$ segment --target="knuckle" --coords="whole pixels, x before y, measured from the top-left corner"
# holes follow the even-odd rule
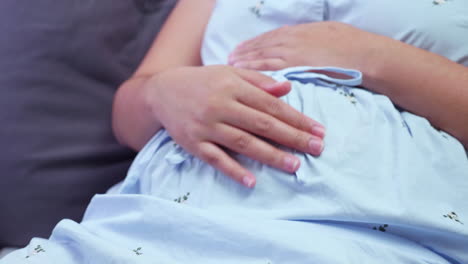
[[[282,109],[282,101],[279,101],[281,100],[274,98],[276,99],[271,100],[270,99],[266,106],[266,108],[267,112],[274,116],[276,116],[281,113]]]
[[[195,111],[194,116],[194,121],[198,124],[205,124],[205,125],[210,122],[209,121],[213,119],[215,114],[220,112],[219,111],[221,110],[219,106],[215,103],[212,103],[217,101],[215,100],[207,99],[205,104],[203,104],[200,108]]]
[[[237,137],[236,136],[234,143],[235,147],[239,150],[244,150],[248,148],[251,142],[251,138],[249,136],[245,135],[241,135]]]
[[[282,159],[284,155],[281,151],[275,148],[274,149],[274,150],[270,152],[269,153],[265,158],[265,163],[275,167],[282,167]]]
[[[286,56],[284,56],[284,57],[279,60],[281,61],[278,61],[277,66],[276,64],[277,69],[287,68],[287,65],[288,67],[286,60],[287,62]]]
[[[269,70],[273,69],[275,68],[275,64],[273,60],[266,60],[265,62],[264,60],[264,64],[263,68]]]
[[[259,64],[259,68],[264,69],[268,69],[269,65],[269,62],[266,60],[262,60]]]
[[[255,123],[257,130],[260,133],[265,134],[269,132],[273,129],[274,125],[271,119],[265,118],[261,117],[263,118],[258,118]]]
[[[304,150],[307,149],[307,140],[303,133],[299,131],[296,131],[293,138],[293,142],[294,146]]]
[[[267,54],[266,50],[262,49],[261,48],[258,52],[257,50],[256,58],[263,58],[267,56]]]
[[[222,90],[228,90],[234,87],[235,87],[236,83],[234,79],[230,77],[226,76],[224,78],[220,78],[214,83],[212,84],[216,85],[216,88]]]
[[[229,88],[234,87],[236,82],[232,76],[227,74],[219,74],[215,77],[214,78],[212,84],[216,87],[225,88]]]
[[[206,162],[212,166],[217,168],[221,166],[222,162],[222,160],[220,156],[215,154],[215,153],[202,149],[199,154],[200,154],[200,157]]]
[[[301,130],[306,130],[307,128],[308,121],[306,117],[304,115],[300,115],[296,120],[295,127]]]
[[[242,167],[239,167],[237,163],[235,162],[231,163],[225,165],[223,169],[223,173],[235,180],[241,180],[242,176]]]
[[[205,116],[209,116],[215,114],[213,113],[217,113],[222,110],[223,107],[222,106],[220,103],[220,101],[216,96],[212,96],[212,97],[207,98],[203,107],[202,106],[203,111],[205,114]]]
[[[197,120],[191,120],[184,122],[180,122],[177,126],[169,128],[166,128],[171,136],[175,139],[177,139],[182,142],[182,141],[187,143],[188,144],[192,144],[196,143],[199,139],[201,134],[202,134],[202,126],[195,121]]]

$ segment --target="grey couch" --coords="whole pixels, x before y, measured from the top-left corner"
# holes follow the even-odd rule
[[[65,217],[79,222],[88,203],[94,194],[104,192],[112,185],[123,179],[135,153],[119,145],[113,137],[111,129],[111,108],[113,96],[118,86],[131,75],[144,55],[176,0],[1,0],[0,5],[0,228],[0,248],[11,246],[21,247],[27,244],[32,237],[48,237],[55,224]]]

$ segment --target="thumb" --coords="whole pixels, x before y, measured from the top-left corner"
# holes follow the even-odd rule
[[[278,82],[270,77],[256,71],[249,70],[236,68],[233,68],[235,72],[237,72],[240,77],[254,86],[261,89],[270,94],[276,97],[280,97],[285,95],[289,93],[291,89],[291,85],[289,81]]]

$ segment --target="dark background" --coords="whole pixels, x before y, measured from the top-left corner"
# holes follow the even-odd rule
[[[124,178],[135,153],[119,145],[113,137],[111,127],[111,108],[114,93],[121,83],[133,73],[153,40],[166,16],[174,4],[174,0],[0,0],[0,9],[0,246],[25,246],[32,237],[49,237],[51,231],[57,222],[66,217],[79,222],[90,199],[95,193],[103,193],[111,186]]]

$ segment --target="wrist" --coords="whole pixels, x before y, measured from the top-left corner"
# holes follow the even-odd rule
[[[136,77],[133,77],[122,84],[115,95],[113,111],[113,127],[114,133],[118,141],[123,145],[125,145],[137,151],[139,151],[155,132],[157,132],[161,127],[160,123],[155,118],[148,106],[147,96],[145,90],[146,85],[149,77],[140,76]]]
[[[362,72],[363,76],[363,81],[362,85],[366,88],[375,92],[381,93],[383,92],[378,90],[382,81],[382,76],[385,76],[382,73],[386,71],[385,67],[388,60],[388,38],[374,34],[369,34],[369,37],[364,40],[367,43],[364,47],[366,48],[361,48],[361,52],[360,61],[358,65],[358,69]]]
[[[155,133],[162,128],[158,113],[161,111],[160,107],[160,103],[158,103],[158,96],[161,86],[159,83],[159,73],[149,76],[145,76],[139,77],[140,87],[140,92],[138,96],[141,104],[141,108],[142,116],[148,124],[154,124],[153,129]]]

